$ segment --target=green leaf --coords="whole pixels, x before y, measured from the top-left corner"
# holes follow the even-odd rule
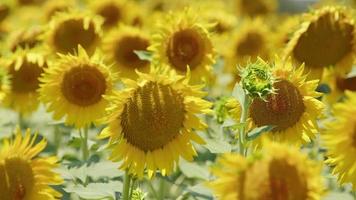
[[[134,53],[138,56],[140,60],[151,61],[152,61],[152,53],[147,51],[142,51],[134,50]]]
[[[266,125],[268,126],[264,126],[258,127],[249,132],[247,136],[247,140],[250,141],[255,139],[261,135],[261,134],[272,130],[275,126]]]
[[[113,182],[103,183],[90,183],[86,186],[80,185],[69,185],[63,190],[67,192],[68,193],[73,193],[77,194],[80,198],[89,200],[100,199],[107,199],[114,200],[115,198],[115,192],[121,192],[123,186],[121,182],[119,181],[111,181]]]
[[[208,180],[209,176],[209,172],[207,168],[201,166],[195,163],[188,162],[184,160],[181,160],[179,163],[179,167],[183,174],[189,178],[197,178],[205,180]]]
[[[187,197],[192,196],[195,198],[193,199],[202,200],[213,200],[213,194],[211,190],[203,185],[204,184],[199,184],[189,188],[185,194],[182,194]]]
[[[213,139],[207,138],[205,140],[206,142],[205,147],[212,153],[230,153],[232,148],[230,144],[226,141],[217,139]]]

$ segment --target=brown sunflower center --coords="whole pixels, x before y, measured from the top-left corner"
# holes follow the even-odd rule
[[[14,65],[11,66],[9,71],[11,83],[11,88],[13,92],[20,93],[26,93],[35,92],[39,87],[39,81],[38,79],[43,72],[43,68],[42,68],[36,63],[31,63],[25,60],[19,69],[15,69]]]
[[[34,177],[32,169],[29,163],[26,161],[15,157],[15,158],[6,159],[3,163],[0,163],[0,192],[2,200],[24,200],[28,198],[28,195],[33,188],[34,184]]]
[[[255,99],[251,105],[250,114],[252,119],[257,126],[272,125],[276,126],[273,130],[273,132],[282,131],[296,124],[299,120],[305,110],[305,106],[303,100],[303,98],[298,89],[290,82],[286,80],[280,80],[273,85],[276,90],[276,94],[272,94],[267,97],[267,102],[259,99]]]
[[[296,167],[288,163],[284,160],[274,160],[270,162],[269,171],[269,183],[270,191],[268,197],[265,199],[272,200],[305,200],[308,198],[307,191],[307,187],[305,177],[300,175]]]
[[[247,15],[251,17],[255,17],[256,16],[268,14],[268,10],[267,5],[260,0],[252,0],[254,1],[248,0],[241,0],[240,3],[240,7],[242,8],[240,11]]]
[[[180,132],[183,126],[185,111],[182,95],[169,86],[154,82],[149,82],[137,89],[125,105],[121,117],[121,124],[124,137],[129,143],[146,152],[155,150],[163,147],[175,138]]]
[[[122,17],[121,15],[122,15],[120,8],[117,5],[113,4],[109,4],[105,5],[98,10],[98,14],[104,18],[104,23],[103,25],[107,27],[114,26],[119,22]]]
[[[66,72],[64,76],[62,81],[62,85],[61,89],[64,96],[69,102],[79,106],[90,106],[97,103],[102,99],[102,95],[106,92],[106,81],[104,75],[97,68],[90,66],[86,66],[73,67],[70,71]]]
[[[55,31],[54,37],[53,41],[54,45],[58,52],[63,53],[74,53],[79,44],[86,50],[91,50],[95,46],[96,42],[99,38],[99,35],[96,33],[94,23],[90,21],[88,29],[84,28],[84,19],[70,19],[63,22],[59,25]]]
[[[185,72],[189,64],[190,69],[194,69],[202,63],[206,49],[202,35],[194,29],[184,29],[178,31],[173,34],[169,40],[166,53],[168,57],[169,61],[175,69]]]
[[[236,53],[240,56],[257,56],[263,47],[263,40],[262,36],[258,33],[249,32],[237,46],[236,49]]]
[[[306,31],[300,37],[296,45],[293,50],[293,54],[296,60],[307,65],[311,67],[319,68],[336,65],[339,62],[352,51],[354,26],[350,24],[343,21],[343,17],[341,15],[338,21],[334,21],[334,18],[331,13],[327,13],[327,14],[320,16],[319,19],[311,23]]]
[[[149,45],[149,43],[148,39],[142,37],[136,36],[126,36],[117,41],[115,51],[115,57],[117,62],[123,66],[127,67],[128,68],[139,68],[147,66],[149,63],[148,61],[142,60],[136,55],[135,50],[142,51],[146,50]]]
[[[336,85],[339,90],[343,91],[348,90],[352,91],[356,91],[356,77],[345,78],[341,78],[341,77],[336,79]]]

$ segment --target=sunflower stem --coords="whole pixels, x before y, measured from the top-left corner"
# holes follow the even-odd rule
[[[83,160],[86,161],[88,160],[89,156],[88,141],[88,127],[85,127],[82,132],[83,132],[83,135],[81,135],[82,143],[82,152]]]
[[[159,183],[158,196],[159,197],[158,200],[164,200],[165,194],[165,183],[163,178],[162,177],[159,179]]]
[[[248,95],[245,95],[244,98],[244,104],[242,108],[242,111],[240,119],[240,123],[245,125],[240,128],[239,131],[239,137],[238,142],[239,140],[239,152],[241,155],[246,156],[247,154],[247,149],[245,149],[245,137],[246,133],[245,132],[246,128],[245,128],[250,104],[250,99]]]
[[[122,194],[122,199],[125,200],[129,200],[130,198],[129,194],[130,196],[131,180],[131,176],[128,171],[127,169],[125,172],[124,178],[124,182]]]

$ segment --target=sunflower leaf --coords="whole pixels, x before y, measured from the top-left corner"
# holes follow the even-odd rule
[[[140,60],[151,61],[152,61],[152,53],[148,51],[142,51],[134,50],[134,53],[138,56]]]
[[[233,89],[232,96],[233,97],[237,99],[241,106],[245,105],[246,101],[245,103],[246,98],[246,94],[242,87],[239,83],[236,83]]]
[[[275,126],[267,125],[268,126],[264,126],[258,127],[249,132],[246,139],[248,140],[246,141],[251,141],[257,138],[263,133],[270,131],[274,128],[275,128]]]
[[[198,178],[204,180],[208,180],[209,176],[209,172],[208,169],[204,168],[204,167],[199,165],[195,163],[191,163],[184,160],[181,160],[179,163],[179,167],[183,174],[189,178]]]

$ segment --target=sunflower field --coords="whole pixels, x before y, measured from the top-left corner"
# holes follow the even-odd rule
[[[356,0],[43,0],[0,0],[0,200],[216,200],[356,200]]]

